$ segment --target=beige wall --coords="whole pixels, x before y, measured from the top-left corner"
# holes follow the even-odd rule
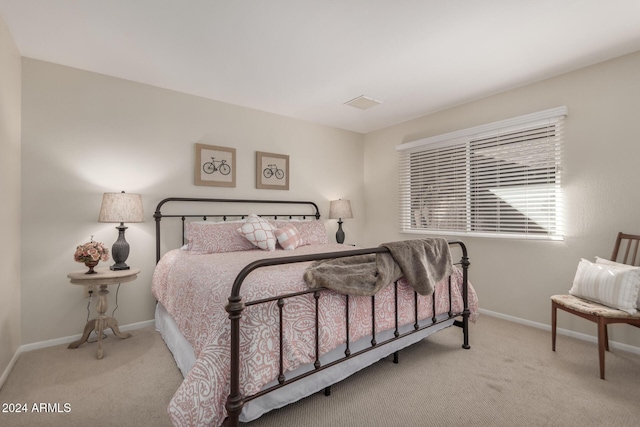
[[[87,302],[80,287],[68,283],[67,272],[85,268],[71,259],[75,246],[88,241],[92,234],[110,247],[117,237],[116,224],[97,223],[103,191],[122,191],[142,193],[147,222],[128,225],[126,237],[132,248],[127,264],[141,267],[142,273],[137,281],[121,285],[117,318],[121,325],[153,319],[154,301],[150,289],[155,260],[153,213],[158,202],[169,196],[311,200],[319,204],[323,217],[328,218],[329,199],[351,198],[356,219],[345,222],[347,235],[355,239],[362,234],[359,217],[363,211],[363,135],[353,133],[92,73],[25,58],[23,62],[22,201],[22,344],[81,334],[87,315]],[[237,188],[200,187],[193,184],[194,146],[196,142],[237,148]],[[289,191],[255,190],[255,154],[256,150],[290,155],[291,179]],[[327,220],[328,234],[334,235],[337,224]],[[115,306],[112,297],[110,310]]]
[[[117,317],[122,325],[152,319],[154,302],[149,290],[154,263],[152,213],[158,201],[167,196],[241,197],[307,199],[318,201],[326,219],[329,200],[340,197],[352,199],[355,219],[346,221],[347,241],[369,246],[392,240],[416,237],[397,232],[397,175],[395,146],[401,143],[558,106],[568,106],[564,159],[567,229],[565,242],[551,242],[466,238],[472,261],[471,277],[484,309],[535,322],[549,324],[549,295],[567,291],[580,257],[609,256],[616,231],[640,232],[636,215],[640,201],[632,192],[640,174],[634,162],[639,153],[640,121],[635,117],[640,109],[640,52],[364,135],[361,135],[34,60],[23,59],[22,196],[22,253],[23,261],[22,278],[22,344],[78,334],[86,318],[86,302],[80,289],[67,283],[66,273],[83,267],[71,260],[74,247],[93,236],[111,246],[117,235],[113,225],[96,222],[103,191],[140,192],[144,197],[147,223],[128,225],[127,238],[133,248],[128,262],[144,269],[139,281],[121,287]],[[193,186],[193,144],[197,142],[237,147],[239,175],[236,189]],[[292,178],[291,191],[255,190],[253,169],[255,150],[291,155]],[[593,324],[561,314],[559,321],[563,328],[594,335]],[[636,330],[612,327],[611,339],[639,347],[640,339]],[[336,221],[328,221],[328,232],[332,237]]]
[[[609,258],[617,231],[640,234],[640,200],[635,190],[640,180],[640,172],[637,161],[640,156],[640,52],[433,114],[376,132],[365,135],[365,208],[367,213],[366,230],[377,230],[377,234],[367,233],[367,244],[416,237],[397,232],[397,155],[394,147],[402,143],[559,106],[566,105],[569,111],[565,129],[566,143],[563,162],[566,205],[566,239],[562,242],[507,240],[484,238],[463,238],[470,250],[471,269],[470,277],[478,292],[481,305],[484,309],[544,324],[550,324],[550,295],[567,292],[581,256],[590,259],[597,255]],[[595,324],[563,314],[559,315],[559,327],[595,335]],[[612,339],[636,346],[640,345],[640,335],[636,329],[612,326],[610,334]]]
[[[21,113],[21,58],[13,39],[1,17],[0,18],[0,201],[0,224],[3,224],[2,241],[0,248],[0,377],[5,371],[21,343],[20,304],[20,195],[21,188],[20,179]]]

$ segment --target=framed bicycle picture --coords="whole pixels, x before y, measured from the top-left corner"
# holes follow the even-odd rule
[[[256,188],[261,189],[266,189],[289,190],[289,156],[285,155],[262,152],[256,152]]]
[[[208,145],[195,143],[195,185],[227,187],[236,187],[236,149],[232,148]]]

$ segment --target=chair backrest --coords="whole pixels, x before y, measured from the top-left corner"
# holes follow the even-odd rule
[[[613,261],[625,264],[637,266],[640,265],[639,249],[640,235],[632,235],[619,232],[616,241],[611,259]]]

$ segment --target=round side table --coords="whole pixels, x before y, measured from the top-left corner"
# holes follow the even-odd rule
[[[87,286],[93,285],[101,287],[97,293],[99,297],[96,305],[97,317],[87,322],[84,329],[82,337],[78,340],[71,343],[67,348],[74,349],[87,341],[92,331],[95,331],[98,336],[98,343],[97,358],[102,360],[103,354],[103,330],[110,328],[115,336],[124,339],[129,338],[132,334],[120,332],[117,321],[114,317],[110,317],[105,315],[108,308],[108,301],[107,297],[110,292],[106,289],[109,285],[125,283],[135,280],[141,269],[131,267],[129,270],[111,270],[108,268],[95,268],[96,274],[86,274],[86,270],[72,272],[67,275],[71,284]]]

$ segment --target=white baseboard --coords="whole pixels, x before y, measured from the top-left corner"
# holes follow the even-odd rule
[[[82,337],[82,334],[79,334],[71,336],[22,345],[17,350],[7,367],[0,378],[0,389],[1,389],[22,352],[25,352],[49,347],[69,343],[75,341]],[[122,331],[129,331],[155,325],[155,320],[149,320],[126,325],[118,327]],[[108,335],[112,334],[111,328],[104,332]]]
[[[51,340],[44,341],[22,345],[19,349],[19,351],[30,351],[34,350],[53,346],[63,344],[69,343],[77,340],[82,337],[82,334],[78,334],[72,336],[64,337]],[[156,322],[153,320],[145,321],[121,326],[118,328],[122,331],[126,331],[138,329],[149,326],[153,326]],[[104,333],[108,335],[112,334],[111,329],[107,329]]]
[[[18,348],[0,378],[0,390],[1,390],[5,382],[16,363],[20,354],[21,353],[20,348]]]
[[[551,326],[546,324],[531,321],[483,309],[479,309],[480,313],[490,316],[536,328],[545,330],[551,332]],[[557,328],[557,333],[563,335],[582,340],[594,343],[597,343],[597,337],[590,335],[576,332],[561,328]],[[609,340],[609,345],[610,347],[636,354],[640,354],[640,347],[633,346]]]

